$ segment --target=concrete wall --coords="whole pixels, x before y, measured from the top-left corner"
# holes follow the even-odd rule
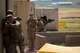
[[[8,9],[13,10],[13,6],[12,8],[13,4],[13,0],[7,0],[9,1],[8,4],[8,6],[9,4]]]
[[[38,32],[38,34],[45,36],[46,36],[47,39],[49,43],[65,43],[65,36],[68,35],[80,35],[80,32]]]
[[[5,16],[5,0],[0,0],[0,53],[3,53],[2,46],[2,38],[1,27],[1,22],[2,20]]]
[[[68,46],[80,46],[80,35],[66,35],[65,40],[65,44]]]
[[[43,35],[36,34],[36,39],[35,44],[35,48],[40,49],[46,42],[47,44],[47,41],[46,36],[41,36]]]

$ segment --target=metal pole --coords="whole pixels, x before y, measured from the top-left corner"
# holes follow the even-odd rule
[[[7,16],[7,11],[9,8],[9,0],[6,0],[6,5],[5,3],[6,10],[6,14]]]

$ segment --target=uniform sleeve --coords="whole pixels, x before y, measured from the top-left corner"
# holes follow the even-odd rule
[[[18,21],[17,20],[15,24],[11,24],[12,26],[16,26],[20,25],[20,22]]]
[[[36,20],[36,25],[38,25],[38,20]]]
[[[26,24],[29,24],[29,20],[28,21],[27,19]]]

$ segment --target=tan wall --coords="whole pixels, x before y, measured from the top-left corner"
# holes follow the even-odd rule
[[[35,3],[34,2],[30,2],[30,8],[32,9],[30,9],[33,13],[35,9]]]
[[[13,10],[13,6],[12,8],[13,4],[13,0],[9,0],[8,5],[10,6],[8,6],[10,10]]]
[[[34,13],[34,18],[35,16],[35,3],[34,2],[30,2],[30,11]]]

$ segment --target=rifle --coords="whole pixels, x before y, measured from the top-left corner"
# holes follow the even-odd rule
[[[52,19],[48,19],[48,23],[49,23],[51,22],[56,20]]]

